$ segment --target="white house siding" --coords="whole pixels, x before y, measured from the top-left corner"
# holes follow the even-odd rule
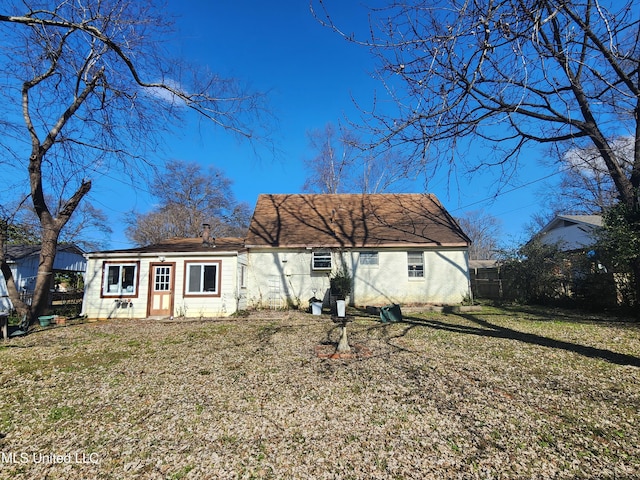
[[[407,250],[378,250],[379,265],[360,265],[359,260],[359,252],[352,252],[353,263],[352,274],[354,279],[351,303],[358,305],[381,305],[393,303],[404,304],[459,304],[469,295],[468,259],[466,250],[461,249],[450,250],[442,249],[434,250],[408,249],[412,252],[423,251],[424,277],[408,277],[408,265]]]
[[[560,248],[564,250],[574,250],[590,246],[595,243],[594,232],[594,227],[578,224],[563,226],[559,226],[548,231],[541,237],[543,243],[551,245],[554,244],[559,244]]]
[[[126,256],[109,256],[89,257],[88,261],[83,306],[83,314],[92,319],[123,318],[146,318],[148,313],[150,264],[159,262],[158,254],[152,255]],[[230,315],[236,312],[238,302],[238,261],[235,252],[228,255],[217,254],[214,258],[201,255],[187,255],[173,256],[169,253],[162,254],[165,264],[174,264],[174,293],[173,316],[200,317],[206,318]],[[220,261],[220,297],[184,297],[185,260],[194,261]],[[134,298],[101,297],[103,265],[106,261],[123,263],[140,261],[138,272],[138,295]]]
[[[236,310],[246,310],[248,307],[248,279],[249,275],[248,268],[248,256],[245,252],[238,255],[236,272]]]
[[[150,258],[130,257],[89,257],[85,277],[85,287],[82,314],[91,319],[124,318],[145,318],[147,313],[148,287],[149,279],[148,275],[150,261],[157,261],[157,257]],[[136,298],[127,298],[101,297],[103,266],[105,261],[132,262],[139,261],[137,288],[138,292]]]
[[[383,305],[391,303],[408,304],[458,304],[469,294],[468,258],[466,249],[452,249],[424,250],[424,278],[408,278],[407,249],[378,249],[379,265],[360,265],[359,260],[360,251],[343,251],[342,255],[333,251],[333,270],[339,268],[342,257],[353,278],[353,290],[349,301],[354,305]],[[306,307],[309,298],[314,296],[325,300],[329,287],[330,272],[312,270],[312,250],[302,249],[251,249],[249,256],[249,307],[284,307],[291,305]],[[414,252],[421,249],[409,249]]]
[[[65,251],[58,251],[54,260],[53,270],[59,270],[77,272],[84,272],[86,267],[86,262],[85,258],[81,255],[77,253],[73,253]],[[38,257],[38,264],[39,262],[39,255]]]
[[[255,308],[283,308],[291,305],[306,307],[308,301],[313,295],[321,299],[329,287],[329,272],[323,271],[311,271],[311,250],[301,249],[251,249],[249,255],[248,272],[248,306]]]
[[[33,291],[35,287],[35,283],[39,261],[39,255],[33,255],[18,260],[18,262],[11,265],[12,274],[16,285],[19,290]]]
[[[183,258],[176,263],[174,315],[196,318],[202,318],[226,316],[236,313],[238,290],[238,268],[237,257],[221,257],[209,258],[200,256],[196,257]],[[186,273],[185,260],[200,262],[216,261],[221,260],[220,289],[220,296],[213,297],[209,296],[194,296],[184,297],[185,273]]]

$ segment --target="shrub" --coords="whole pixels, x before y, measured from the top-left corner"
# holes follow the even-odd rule
[[[351,294],[352,282],[352,278],[347,268],[344,264],[340,269],[335,272],[330,279],[330,284],[331,294],[341,298],[345,298]]]

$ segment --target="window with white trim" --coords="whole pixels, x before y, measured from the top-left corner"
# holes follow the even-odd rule
[[[312,270],[332,270],[332,257],[330,251],[314,251],[312,255]]]
[[[359,265],[375,266],[379,266],[379,259],[378,252],[360,252],[359,259]]]
[[[104,263],[103,292],[103,296],[135,296],[137,293],[137,279],[138,263]]]
[[[424,263],[423,252],[408,252],[408,278],[424,278]]]
[[[219,263],[186,263],[186,282],[185,293],[191,295],[214,295],[219,293],[219,278],[218,280],[219,267]]]

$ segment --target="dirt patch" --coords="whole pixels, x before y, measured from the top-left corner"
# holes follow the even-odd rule
[[[351,360],[368,358],[372,356],[372,351],[363,345],[359,344],[350,345],[350,352],[337,352],[337,344],[322,344],[320,345],[316,345],[315,349],[315,353],[318,358],[337,360]]]

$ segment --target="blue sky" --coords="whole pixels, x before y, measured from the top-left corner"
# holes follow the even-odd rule
[[[382,92],[381,85],[372,79],[373,60],[367,49],[351,44],[317,23],[310,13],[307,0],[275,0],[267,2],[252,0],[169,0],[169,13],[177,15],[176,33],[169,43],[184,60],[208,66],[212,71],[237,78],[258,90],[269,91],[270,104],[278,123],[273,137],[279,153],[275,156],[266,148],[256,150],[251,146],[190,116],[167,141],[167,151],[161,156],[218,167],[233,181],[233,190],[237,200],[246,202],[253,208],[260,193],[299,193],[306,178],[303,161],[314,154],[308,149],[307,130],[323,128],[329,121],[335,124],[346,116],[353,118],[359,114],[353,103],[354,98],[369,107],[375,91]],[[430,179],[425,190],[424,179],[419,179],[408,192],[433,192],[455,217],[469,210],[483,210],[501,220],[506,242],[511,244],[525,239],[524,229],[532,214],[542,209],[537,196],[544,182],[538,181],[554,171],[542,168],[533,152],[519,178],[515,179],[496,196],[494,182],[501,177],[497,171],[475,175],[471,178],[451,176],[445,171]],[[154,208],[153,199],[141,183],[135,188],[114,180],[118,172],[111,172],[108,181],[95,182],[90,197],[111,218],[120,219],[133,209],[144,212]],[[367,26],[366,10],[356,2],[335,0],[325,3],[335,17],[349,31],[357,32]],[[124,248],[130,246],[124,234],[124,225],[116,220],[108,248]]]

